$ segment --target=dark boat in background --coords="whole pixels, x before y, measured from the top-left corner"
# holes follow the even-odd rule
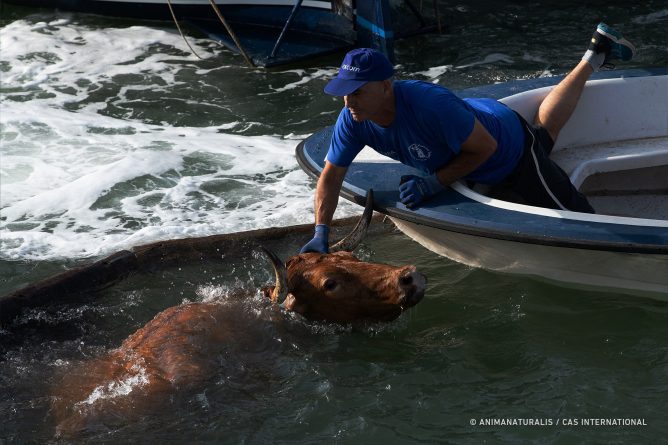
[[[187,23],[233,50],[241,53],[249,64],[268,67],[288,63],[315,56],[356,47],[371,47],[382,51],[392,59],[394,55],[393,41],[407,36],[440,29],[438,6],[439,0],[420,0],[417,6],[410,0],[48,0],[6,0],[6,2],[24,6],[52,7],[65,10],[119,17],[127,17],[149,20],[166,20]]]

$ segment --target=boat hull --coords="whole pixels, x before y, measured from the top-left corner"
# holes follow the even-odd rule
[[[483,237],[438,229],[406,221],[399,218],[391,218],[395,225],[405,234],[426,248],[438,254],[471,267],[482,268],[496,272],[526,276],[541,280],[568,285],[572,287],[645,296],[668,301],[668,254],[648,254],[602,251],[545,245]]]

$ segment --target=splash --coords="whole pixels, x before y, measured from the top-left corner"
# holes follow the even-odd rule
[[[136,364],[130,369],[136,374],[128,375],[126,378],[112,381],[106,384],[95,387],[89,396],[84,400],[75,404],[75,406],[88,405],[92,405],[101,400],[125,396],[129,394],[135,389],[143,386],[149,383],[148,377],[144,368]]]

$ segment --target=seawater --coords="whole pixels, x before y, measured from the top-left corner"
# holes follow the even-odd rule
[[[228,363],[206,389],[178,396],[169,412],[93,435],[90,442],[151,442],[193,440],[199,443],[510,443],[650,442],[660,440],[668,427],[664,416],[668,365],[668,309],[664,304],[635,297],[570,289],[525,278],[504,276],[468,268],[432,254],[395,232],[368,240],[360,254],[366,259],[396,264],[415,263],[429,278],[428,296],[419,306],[390,325],[343,327],[308,322],[292,316],[270,317],[271,309],[256,295],[244,304],[228,303],[259,346],[256,352],[231,356],[245,371]],[[312,222],[313,183],[297,165],[292,152],[301,139],[335,120],[342,103],[321,93],[326,81],[336,74],[341,54],[270,70],[245,67],[242,59],[189,29],[187,37],[203,60],[192,55],[172,25],[2,5],[0,40],[0,288],[2,294],[49,275],[129,247],[159,240]],[[665,66],[668,62],[665,32],[668,10],[664,2],[469,2],[444,6],[449,33],[411,38],[397,44],[397,77],[430,81],[458,90],[503,81],[565,74],[579,59],[595,26],[600,20],[619,28],[640,49],[636,59],[624,67]],[[51,310],[27,311],[12,330],[0,332],[0,387],[2,391],[0,442],[17,443],[50,441],[49,392],[60,371],[83,359],[101,355],[168,305],[215,298],[224,300],[229,288],[252,286],[271,277],[257,258],[241,258],[224,271],[207,264],[130,280],[100,294],[91,304],[56,304]],[[576,419],[645,419],[641,425],[606,421],[584,424]],[[360,209],[342,199],[336,216],[356,215]],[[300,248],[294,239],[278,247],[284,257]]]

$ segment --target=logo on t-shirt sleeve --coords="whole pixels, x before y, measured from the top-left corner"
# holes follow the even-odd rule
[[[409,154],[410,152],[411,157],[417,161],[423,162],[427,160],[431,157],[432,153],[430,149],[422,145],[418,144],[413,144],[408,147]]]

